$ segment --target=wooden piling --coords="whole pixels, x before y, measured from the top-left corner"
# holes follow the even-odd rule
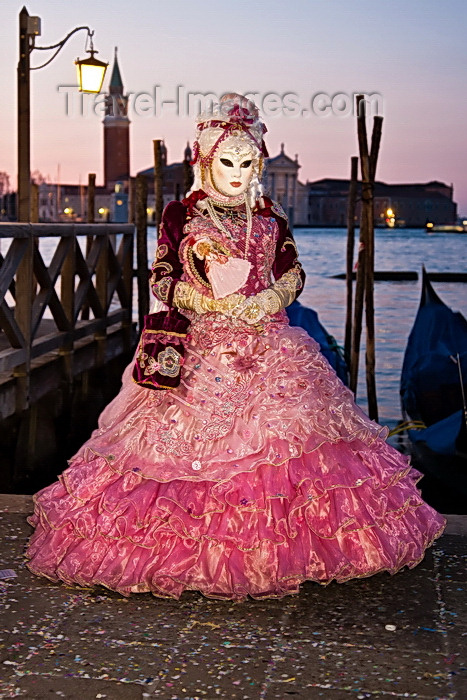
[[[95,219],[95,190],[96,174],[92,173],[89,173],[88,176],[87,201],[87,223],[94,223]],[[92,243],[92,237],[91,240]]]
[[[39,223],[39,187],[36,182],[32,182],[30,186],[31,199],[30,208],[31,213],[30,218],[31,223]]]
[[[75,281],[76,259],[76,241],[71,238],[68,242],[68,249],[63,264],[60,277],[61,281],[61,287],[60,294],[64,313],[68,322],[68,330],[74,327],[75,319]],[[70,392],[73,384],[73,352],[74,342],[71,334],[60,347],[59,352],[63,360],[63,374],[65,378]],[[87,306],[87,318],[89,318],[89,306]]]
[[[352,318],[353,296],[353,264],[355,240],[355,217],[357,193],[358,167],[358,157],[351,157],[351,175],[349,187],[347,210],[347,244],[346,267],[346,313],[345,336],[345,344],[344,348],[345,356],[348,366],[350,367],[351,348],[352,336]]]
[[[148,191],[147,180],[143,174],[138,174],[136,180],[136,224],[137,246],[137,274],[139,331],[141,332],[144,324],[144,316],[149,313],[149,295],[148,272],[147,222],[147,195]]]
[[[382,123],[382,117],[374,117],[370,155],[365,169],[368,173],[370,184],[368,191],[368,201],[362,203],[368,211],[366,215],[367,223],[366,243],[365,292],[366,336],[366,377],[369,417],[373,420],[378,421],[378,413],[375,374],[375,335],[374,312],[374,195],[374,185],[377,161],[381,137]]]
[[[163,177],[162,154],[162,140],[158,139],[153,140],[154,152],[154,183],[155,205],[155,222],[157,233],[159,230],[159,226],[162,218],[163,204]]]
[[[135,178],[131,177],[129,180],[129,189],[128,212],[128,223],[135,223],[135,217],[136,195],[136,183]]]
[[[96,242],[100,249],[98,261],[96,267],[95,284],[98,300],[103,311],[103,317],[94,336],[97,343],[96,362],[96,366],[100,367],[104,366],[106,360],[107,342],[107,327],[105,323],[105,314],[107,313],[109,301],[108,296],[109,262],[109,246],[111,244],[107,230],[106,233],[102,236]]]
[[[32,335],[32,297],[33,278],[34,238],[28,237],[21,242],[21,247],[17,246],[16,256],[17,262],[17,270],[15,291],[16,295],[16,302],[14,310],[14,317],[9,320],[11,328],[10,333],[14,347],[22,347],[24,351],[24,361],[14,368],[13,374],[16,378],[16,411],[20,413],[29,407],[29,399]]]
[[[356,287],[354,322],[352,338],[350,387],[355,393],[357,388],[358,369],[363,309],[365,303],[366,331],[366,378],[369,416],[374,420],[378,421],[375,375],[375,342],[374,319],[374,200],[373,195],[377,161],[381,136],[382,124],[382,117],[374,117],[371,148],[369,153],[366,125],[366,114],[364,97],[360,94],[357,98],[357,121],[362,183],[362,206],[360,226],[360,245]]]

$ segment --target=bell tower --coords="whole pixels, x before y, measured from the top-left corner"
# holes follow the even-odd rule
[[[107,190],[114,190],[116,182],[123,183],[126,190],[130,175],[129,132],[130,121],[128,117],[128,97],[124,96],[123,84],[117,57],[117,48],[115,48],[114,64],[109,86],[109,93],[106,98],[105,105],[105,116],[103,121],[104,129],[104,183]]]

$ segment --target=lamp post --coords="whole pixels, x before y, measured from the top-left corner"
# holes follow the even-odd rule
[[[18,106],[18,179],[17,202],[17,217],[19,222],[26,222],[30,220],[30,71],[39,69],[46,66],[52,61],[72,35],[81,30],[87,30],[87,37],[90,41],[90,48],[86,51],[92,55],[88,58],[76,61],[80,91],[96,93],[100,92],[108,64],[93,57],[96,52],[93,47],[93,33],[88,26],[81,26],[74,29],[61,41],[54,45],[43,47],[35,46],[35,37],[40,35],[40,18],[31,16],[24,6],[19,15],[19,48],[17,100]],[[50,59],[40,66],[30,67],[30,55],[34,49],[41,50],[57,49]],[[98,73],[97,79],[94,73]]]

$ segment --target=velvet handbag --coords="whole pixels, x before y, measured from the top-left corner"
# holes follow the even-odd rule
[[[140,386],[156,390],[172,389],[180,385],[181,371],[184,361],[185,347],[190,321],[173,307],[168,310],[144,315],[144,325],[139,343],[132,375],[133,380]]]

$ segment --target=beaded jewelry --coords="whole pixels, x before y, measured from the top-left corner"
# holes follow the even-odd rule
[[[216,228],[227,236],[232,241],[232,235],[228,228],[224,224],[220,218],[215,208],[218,204],[209,197],[205,200],[207,212]],[[252,215],[251,208],[246,198],[244,201],[246,213],[246,223],[247,221],[245,244],[244,258],[247,258],[252,228]]]

